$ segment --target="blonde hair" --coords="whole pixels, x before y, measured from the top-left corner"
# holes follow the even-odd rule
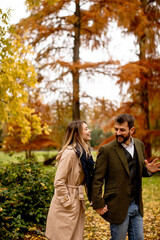
[[[89,143],[87,143],[83,140],[82,135],[82,124],[87,122],[80,120],[77,120],[73,121],[67,126],[64,138],[64,142],[63,146],[61,150],[58,154],[56,158],[57,161],[59,161],[63,153],[68,146],[71,145],[74,147],[78,147],[81,153],[80,155],[82,155],[84,149],[86,153],[86,155],[89,155],[90,153],[90,147]]]

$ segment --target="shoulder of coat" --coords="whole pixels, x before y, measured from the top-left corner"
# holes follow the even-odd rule
[[[143,142],[137,138],[133,138],[134,142],[135,142],[143,144]]]
[[[67,150],[74,150],[75,152],[75,148],[71,145],[68,145],[66,149]]]
[[[70,146],[68,146],[64,151],[62,154],[60,161],[62,161],[67,158],[72,159],[74,159],[76,157],[76,153],[74,147]]]
[[[67,146],[67,147],[64,152],[65,153],[72,154],[76,154],[76,152],[75,148],[71,145]]]
[[[105,149],[110,148],[116,146],[117,146],[117,140],[116,139],[112,141],[103,146],[104,148]]]
[[[140,140],[136,138],[133,138],[135,144],[145,145],[144,144],[141,140]]]

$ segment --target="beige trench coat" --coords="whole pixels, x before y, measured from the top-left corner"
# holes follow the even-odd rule
[[[51,203],[47,218],[46,231],[45,235],[48,239],[53,240],[83,240],[84,223],[85,213],[84,197],[83,192],[84,175],[81,164],[80,160],[79,160],[73,147],[69,145],[63,153],[59,163],[55,177],[54,185],[55,191]]]

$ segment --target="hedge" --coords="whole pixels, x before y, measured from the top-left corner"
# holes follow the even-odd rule
[[[51,199],[54,193],[54,189],[53,184],[55,171],[48,171],[43,170],[39,163],[32,160],[27,160],[19,159],[19,164],[11,164],[3,169],[1,166],[0,173],[0,239],[4,240],[17,239],[23,239],[24,235],[28,232],[31,227],[36,226],[36,228],[43,232],[45,228],[47,214]]]

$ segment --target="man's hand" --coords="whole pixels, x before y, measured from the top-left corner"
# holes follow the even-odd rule
[[[102,215],[108,211],[108,208],[106,204],[105,207],[104,207],[100,209],[96,209],[95,211],[100,215]]]
[[[158,171],[160,171],[160,162],[158,162],[158,158],[154,159],[150,164],[145,158],[145,161],[146,167],[149,172],[154,173]]]

